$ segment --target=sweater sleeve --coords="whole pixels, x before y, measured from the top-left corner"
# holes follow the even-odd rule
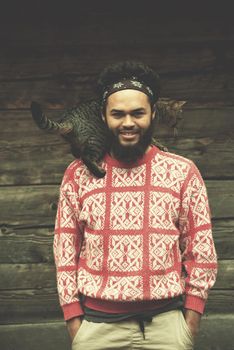
[[[182,201],[179,224],[181,233],[180,240],[180,247],[182,254],[182,261],[185,283],[185,300],[184,307],[198,312],[202,314],[204,311],[205,304],[208,294],[209,289],[214,285],[217,273],[217,258],[212,233],[210,210],[208,201],[206,188],[203,180],[197,167],[192,163],[191,167],[182,189]]]
[[[63,311],[65,320],[68,320],[74,317],[82,315],[83,313],[78,295],[77,276],[77,267],[79,254],[81,243],[81,231],[79,226],[78,219],[80,209],[79,209],[78,186],[74,179],[74,164],[72,163],[66,170],[60,189],[60,193],[56,218],[55,224],[54,247],[54,256],[57,274],[57,286],[60,304]]]

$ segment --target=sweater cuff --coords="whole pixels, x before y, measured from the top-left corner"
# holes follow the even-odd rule
[[[83,315],[84,313],[81,306],[79,302],[74,302],[76,303],[67,304],[62,306],[62,308],[64,316],[65,321],[66,321],[75,317],[78,317]]]
[[[204,311],[206,300],[200,298],[195,296],[190,295],[186,295],[185,297],[184,308],[193,310],[201,314],[205,313],[204,312]]]

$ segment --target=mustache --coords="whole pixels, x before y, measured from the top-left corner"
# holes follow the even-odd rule
[[[141,130],[138,128],[133,128],[135,127],[131,128],[125,127],[127,128],[122,128],[118,130],[118,133],[127,132],[138,132]]]

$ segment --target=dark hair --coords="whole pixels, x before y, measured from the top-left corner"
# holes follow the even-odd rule
[[[122,61],[124,62],[119,62],[112,64],[108,66],[100,73],[97,84],[98,90],[99,100],[101,104],[102,102],[103,94],[107,87],[112,84],[121,80],[122,79],[129,79],[133,77],[133,76],[140,80],[139,81],[144,83],[151,88],[154,94],[153,101],[151,98],[151,104],[156,103],[159,97],[160,91],[160,79],[158,74],[152,69],[148,66],[141,62],[135,61]]]

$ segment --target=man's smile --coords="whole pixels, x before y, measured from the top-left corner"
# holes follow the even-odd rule
[[[139,132],[137,131],[120,131],[120,133],[119,133],[121,137],[122,138],[127,140],[131,140],[137,138],[135,137],[139,135]]]

